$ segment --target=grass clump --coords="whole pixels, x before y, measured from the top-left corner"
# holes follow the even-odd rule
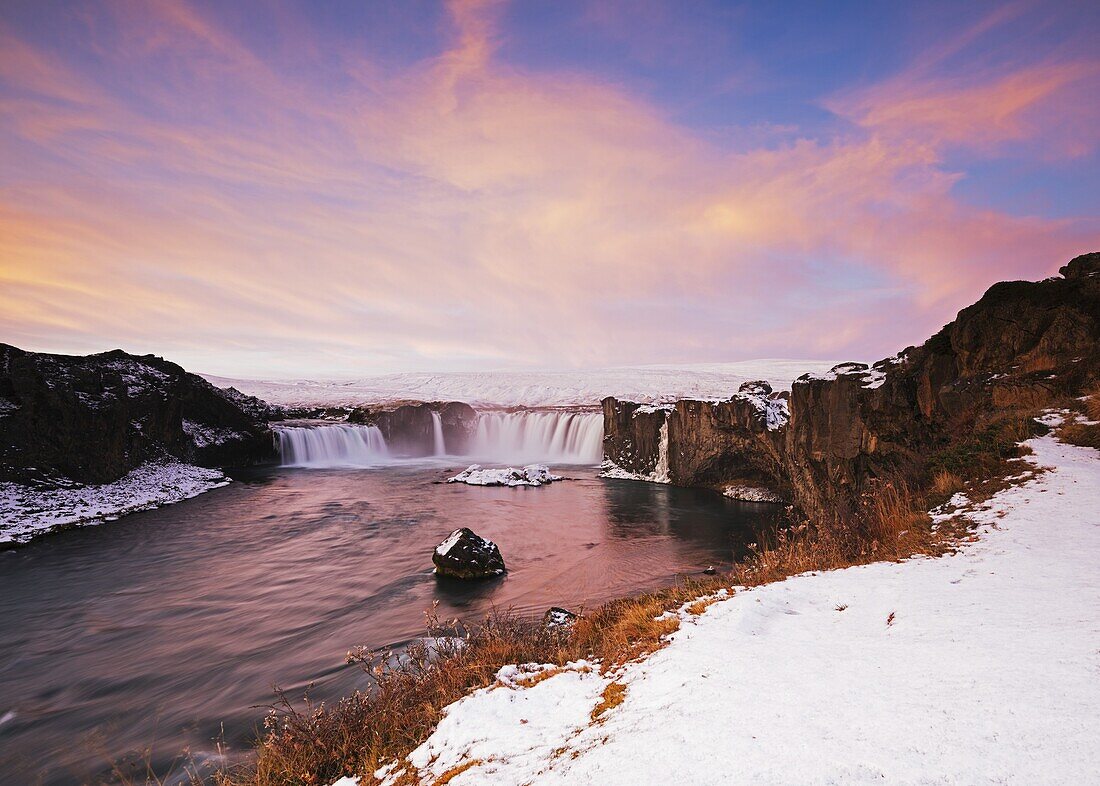
[[[1063,441],[1079,446],[1100,449],[1100,424],[1090,423],[1073,423],[1063,426],[1059,431],[1059,436]]]
[[[1012,412],[1003,415],[975,430],[967,437],[957,440],[929,455],[928,472],[934,478],[941,474],[966,479],[984,478],[999,472],[1006,461],[1021,456],[1020,443],[1043,432],[1045,428],[1027,414]]]
[[[601,700],[593,709],[590,715],[592,722],[598,721],[605,712],[618,706],[624,701],[627,689],[624,684],[617,682],[612,682],[607,685],[602,693]]]
[[[1092,386],[1086,394],[1085,407],[1085,411],[1089,419],[1093,421],[1100,421],[1100,383]]]

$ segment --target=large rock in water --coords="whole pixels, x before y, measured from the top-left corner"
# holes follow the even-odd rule
[[[34,481],[67,479],[82,483],[105,483],[114,481],[149,460],[175,459],[212,468],[252,463],[273,458],[276,452],[267,420],[280,414],[263,402],[230,389],[222,390],[175,364],[153,356],[134,356],[118,350],[87,356],[71,356],[29,352],[0,343],[0,480]]]
[[[433,557],[435,572],[439,575],[463,579],[477,579],[493,577],[504,573],[506,569],[501,553],[495,543],[479,536],[467,527],[455,531],[434,550]]]

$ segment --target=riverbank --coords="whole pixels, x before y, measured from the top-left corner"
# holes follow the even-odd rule
[[[47,483],[37,487],[26,484],[0,483],[0,549],[24,544],[37,537],[64,529],[83,526],[92,526],[115,520],[127,514],[175,503],[226,485],[231,481],[221,471],[170,460],[146,462],[114,482],[98,485],[69,482],[61,487]]]
[[[435,732],[400,763],[389,763],[372,775],[384,783],[506,784],[703,782],[722,783],[868,782],[919,783],[1078,783],[1100,765],[1096,744],[1100,685],[1095,678],[1100,637],[1093,614],[1100,603],[1100,453],[1046,436],[1029,440],[1025,470],[1045,469],[975,505],[956,495],[951,515],[964,515],[979,530],[953,554],[804,575],[680,607],[678,629],[649,657],[604,671],[585,662],[553,670],[548,676],[518,684],[506,669],[491,684],[447,708]]]

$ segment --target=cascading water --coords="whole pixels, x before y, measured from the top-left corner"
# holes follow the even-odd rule
[[[438,412],[433,411],[431,414],[433,429],[433,456],[446,456],[446,450],[441,417]]]
[[[519,465],[537,462],[559,464],[598,464],[602,459],[603,417],[600,413],[555,411],[547,412],[528,411],[514,413],[484,412],[479,415],[474,436],[465,452],[472,458],[486,463]],[[431,452],[426,444],[416,452],[404,459],[392,455],[378,426],[328,423],[278,426],[276,430],[283,466],[319,468],[332,467],[370,467],[402,460],[416,460],[448,456],[440,413],[431,412]],[[391,435],[396,446],[401,435]]]
[[[334,467],[376,466],[387,461],[389,454],[384,437],[379,429],[375,426],[340,424],[328,424],[321,426],[291,426],[279,427],[276,431],[278,439],[282,465],[287,466],[319,468]]]
[[[476,457],[497,462],[513,463],[544,462],[567,464],[598,464],[602,459],[603,421],[600,413],[556,412],[480,413],[476,434],[470,452]]]
[[[661,426],[659,434],[660,441],[657,462],[649,480],[658,483],[670,483],[669,464],[669,443],[668,420],[666,416]]]

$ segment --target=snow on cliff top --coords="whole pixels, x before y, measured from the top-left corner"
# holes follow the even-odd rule
[[[603,786],[672,783],[751,784],[920,784],[1083,783],[1100,770],[1100,629],[1095,622],[1100,596],[1100,452],[1063,444],[1049,436],[1032,440],[1031,462],[1052,470],[1000,493],[968,515],[984,528],[980,539],[953,556],[876,564],[801,576],[733,594],[696,617],[682,610],[683,622],[665,649],[604,676],[597,670],[567,669],[526,689],[505,683],[481,690],[450,706],[434,734],[410,756],[426,784],[449,773],[451,786],[597,783]],[[626,686],[624,702],[593,722],[589,716],[611,679]],[[399,766],[378,773],[390,784],[401,774]]]
[[[350,406],[402,400],[457,400],[484,407],[547,407],[596,406],[606,395],[643,403],[657,404],[683,399],[729,399],[745,381],[765,379],[777,390],[789,389],[793,380],[804,373],[825,373],[837,363],[830,361],[768,359],[717,364],[662,365],[570,371],[519,371],[392,374],[344,381],[270,381],[235,379],[204,375],[207,380],[220,387],[232,386],[242,392],[283,406]]]

